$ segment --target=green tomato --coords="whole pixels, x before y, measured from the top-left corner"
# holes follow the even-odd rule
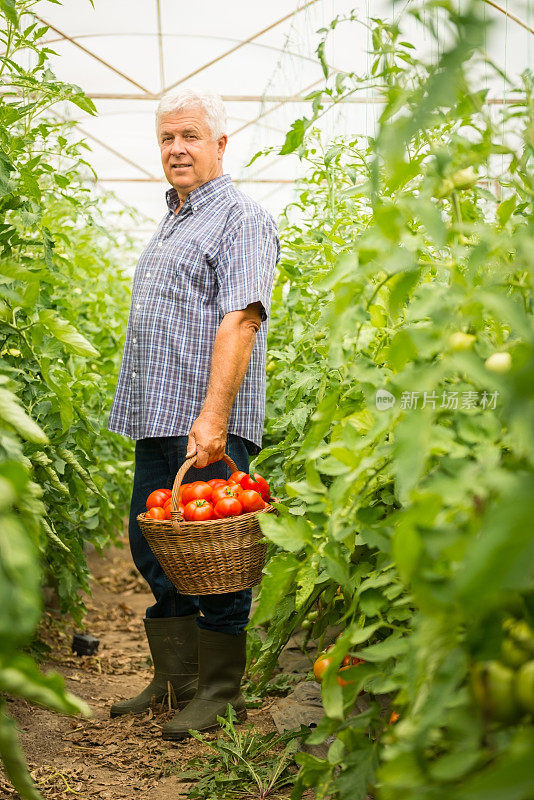
[[[513,668],[517,668],[521,666],[529,660],[530,656],[529,652],[524,649],[509,637],[503,640],[501,647],[501,658],[505,664]]]
[[[497,661],[486,661],[474,665],[471,676],[473,690],[476,700],[484,715],[489,718],[504,722],[511,722],[517,719],[519,715],[519,709],[516,698],[514,683],[515,673],[508,667]]]
[[[532,656],[534,656],[534,632],[525,620],[521,620],[515,621],[508,625],[509,636],[521,647],[527,651]]]
[[[463,351],[471,349],[476,339],[474,335],[465,333],[461,331],[453,332],[449,337],[449,345],[452,351]]]
[[[505,374],[510,370],[512,363],[510,352],[497,352],[489,356],[485,363],[486,368],[490,371],[500,374]]]
[[[452,177],[452,180],[455,188],[460,189],[468,188],[475,184],[478,180],[478,177],[473,168],[474,167],[468,167],[457,171]]]
[[[529,661],[522,666],[515,675],[515,692],[520,705],[525,712],[534,713],[534,661]]]

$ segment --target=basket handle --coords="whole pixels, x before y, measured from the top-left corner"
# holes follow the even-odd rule
[[[197,453],[187,458],[179,469],[176,475],[173,486],[171,500],[171,518],[174,530],[178,533],[180,532],[179,523],[182,517],[178,509],[179,490],[186,472],[196,463],[197,459]],[[233,472],[238,471],[238,468],[234,461],[225,453],[222,459]]]

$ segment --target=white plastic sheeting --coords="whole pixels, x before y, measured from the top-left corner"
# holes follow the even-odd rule
[[[407,23],[407,35],[421,53],[436,54],[436,43],[404,13],[411,0],[270,0],[270,4],[240,0],[223,3],[213,0],[182,3],[177,0],[94,0],[94,9],[88,0],[66,0],[61,6],[42,0],[33,9],[50,27],[46,40],[57,55],[51,57],[57,77],[81,86],[93,99],[99,113],[94,118],[69,105],[60,111],[76,121],[93,151],[91,159],[102,186],[139,211],[143,220],[137,231],[142,238],[165,211],[164,194],[167,185],[163,177],[155,135],[154,113],[160,94],[173,85],[200,86],[219,92],[225,99],[229,118],[229,141],[223,165],[242,189],[276,214],[294,197],[294,180],[302,168],[298,158],[272,155],[259,159],[250,167],[245,166],[257,150],[282,143],[293,120],[309,110],[309,104],[292,99],[320,86],[324,76],[314,53],[321,38],[317,31],[337,15],[347,15],[354,8],[361,22],[340,24],[329,41],[326,57],[333,69],[352,70],[363,75],[369,66],[369,32],[365,22],[371,17],[400,18]],[[534,26],[529,0],[499,0],[498,4],[480,1],[492,25],[486,49],[496,63],[515,77],[531,64],[534,38],[527,28]],[[339,133],[372,134],[379,109],[369,90],[363,90],[354,102],[336,106],[321,119],[325,138]],[[486,82],[494,99],[505,99],[510,87],[502,80],[485,74],[478,79]],[[501,11],[516,16],[522,25]]]

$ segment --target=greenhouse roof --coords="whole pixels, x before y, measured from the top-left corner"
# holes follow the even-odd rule
[[[321,37],[317,29],[328,25],[334,17],[356,11],[361,24],[371,17],[402,18],[414,45],[432,54],[433,42],[405,13],[411,1],[371,0],[273,0],[268,4],[237,0],[224,4],[210,0],[183,5],[171,0],[93,0],[70,0],[62,5],[43,0],[34,6],[34,12],[50,27],[45,39],[57,55],[51,57],[53,67],[59,78],[79,85],[94,101],[98,114],[93,117],[70,105],[61,112],[76,120],[79,130],[93,149],[91,160],[102,186],[114,192],[120,201],[136,208],[145,218],[137,232],[152,231],[153,222],[163,214],[165,183],[154,133],[154,112],[161,94],[173,86],[204,87],[222,94],[227,108],[229,141],[223,166],[246,192],[276,214],[294,197],[295,181],[303,169],[297,157],[281,157],[273,153],[246,166],[256,151],[281,144],[293,120],[309,112],[310,103],[303,98],[325,80],[315,52]],[[486,17],[494,23],[486,46],[491,58],[511,75],[519,75],[531,62],[534,17],[528,0],[503,0],[499,3],[484,2]],[[340,133],[373,134],[380,102],[366,87],[349,102],[334,107],[322,118],[321,126],[327,138]],[[369,30],[365,24],[339,25],[329,40],[325,57],[333,70],[344,70],[364,74],[369,66]],[[506,102],[509,84],[484,75],[493,103]]]

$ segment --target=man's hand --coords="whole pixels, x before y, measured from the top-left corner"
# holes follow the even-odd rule
[[[209,464],[221,460],[225,452],[227,437],[227,418],[211,412],[201,411],[191,428],[189,434],[186,459],[197,453],[195,468],[203,468]]]

